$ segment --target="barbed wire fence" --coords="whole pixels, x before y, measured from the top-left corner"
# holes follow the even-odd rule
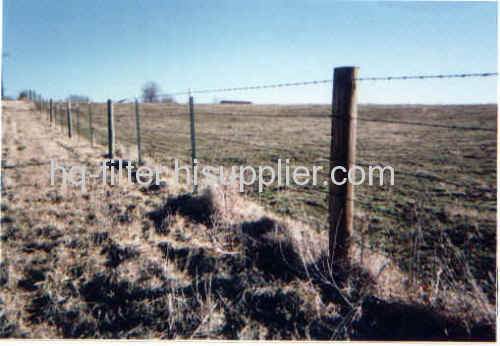
[[[316,140],[314,131],[309,131],[311,145],[306,148],[291,131],[282,134],[277,126],[264,125],[260,128],[255,125],[255,116],[264,116],[268,124],[273,123],[272,116],[285,117],[283,110],[261,112],[257,106],[248,109],[241,118],[257,113],[249,120],[234,123],[235,130],[230,130],[232,119],[236,116],[231,108],[198,105],[194,101],[194,96],[203,94],[250,91],[295,87],[334,84],[334,79],[301,81],[228,88],[196,89],[165,94],[159,96],[188,96],[187,105],[175,104],[150,104],[137,97],[122,98],[113,103],[79,102],[56,102],[34,94],[33,100],[41,116],[45,111],[50,126],[55,126],[66,133],[75,121],[76,138],[87,137],[90,145],[108,145],[108,157],[112,157],[115,150],[114,137],[108,133],[116,121],[116,140],[120,143],[137,146],[137,167],[144,163],[143,156],[163,161],[175,158],[195,168],[195,160],[217,166],[261,164],[280,157],[292,157],[297,164],[331,162],[334,136],[326,130],[324,118],[331,119],[332,127],[347,120],[332,107],[304,111],[315,114],[307,123],[294,122],[288,118],[279,125],[302,129],[320,122],[321,140]],[[394,174],[403,184],[412,187],[411,196],[416,202],[410,206],[402,202],[391,200],[407,199],[401,187],[394,189],[356,187],[356,194],[348,195],[344,193],[341,198],[340,211],[331,209],[332,187],[319,184],[315,186],[292,184],[282,187],[265,186],[271,193],[251,191],[251,196],[278,213],[316,228],[318,232],[329,231],[330,239],[337,238],[339,232],[353,236],[350,240],[362,249],[393,256],[395,249],[376,241],[367,243],[367,238],[378,226],[366,225],[365,211],[377,218],[394,218],[394,228],[414,227],[407,239],[404,231],[384,230],[400,241],[408,241],[409,253],[404,256],[412,280],[421,274],[416,266],[424,255],[417,258],[417,247],[439,248],[453,261],[455,250],[439,244],[434,247],[428,245],[421,224],[408,221],[410,227],[396,222],[397,218],[406,219],[422,210],[432,208],[440,203],[455,208],[457,204],[475,210],[493,210],[497,205],[489,206],[488,198],[496,195],[496,188],[488,182],[478,185],[477,180],[483,178],[482,174],[469,175],[462,173],[446,174],[445,167],[453,163],[436,159],[443,154],[437,143],[431,156],[418,156],[419,144],[416,149],[386,150],[398,146],[391,143],[379,144],[378,139],[370,140],[363,133],[372,131],[387,132],[386,126],[394,125],[391,135],[397,137],[412,133],[408,128],[416,128],[416,134],[425,136],[430,145],[442,136],[446,140],[463,137],[474,142],[488,153],[492,150],[488,142],[497,141],[491,134],[497,132],[496,125],[486,128],[484,119],[477,121],[463,117],[465,124],[456,125],[460,119],[434,122],[435,117],[424,117],[425,113],[412,112],[412,122],[392,113],[372,112],[368,106],[353,116],[359,124],[379,124],[382,128],[361,127],[361,138],[356,139],[359,157],[350,164],[367,167],[374,162],[382,166],[389,162],[394,163]],[[352,78],[351,83],[415,80],[479,78],[497,77],[498,73],[433,74]],[[354,218],[354,206],[362,211],[355,224],[359,232],[351,235],[353,225],[331,223],[340,212],[347,221]],[[431,169],[421,162],[417,164],[399,158],[410,156],[441,164]],[[438,266],[442,259],[430,254],[427,265]],[[466,250],[471,261],[484,260],[483,255],[471,256],[472,250]],[[329,242],[330,254],[341,253],[334,243]],[[490,166],[472,167],[465,167],[472,172],[482,169],[488,171]],[[331,179],[329,172],[319,172],[319,178]],[[223,120],[212,123],[215,118],[209,115],[224,115]],[[478,201],[479,196],[486,196],[486,202],[471,206]],[[129,153],[117,153],[117,157],[134,156]],[[444,148],[448,151],[461,150],[460,144],[455,148]],[[488,265],[484,271],[476,275],[488,275]],[[306,153],[312,146],[315,150],[313,155]],[[284,141],[275,138],[281,135],[288,138]],[[419,110],[433,106],[419,105]],[[487,281],[484,285],[494,285],[494,281]],[[417,178],[421,184],[412,183]],[[413,120],[423,116],[422,121]],[[407,112],[407,107],[398,112]],[[230,151],[234,147],[237,155]],[[450,190],[446,186],[457,187]],[[348,242],[344,237],[341,242]]]
[[[109,134],[110,129],[114,134],[113,107],[116,107],[114,119],[118,121],[116,139],[132,144],[135,140],[137,147],[137,163],[141,165],[144,148],[149,149],[149,156],[154,156],[155,152],[170,153],[169,157],[177,157],[184,162],[191,163],[195,169],[195,160],[199,159],[196,154],[208,160],[210,164],[250,163],[250,159],[240,158],[236,160],[233,155],[222,147],[230,144],[264,153],[254,156],[261,159],[266,153],[278,157],[282,154],[294,156],[298,150],[295,146],[286,147],[282,145],[274,146],[264,141],[252,140],[258,130],[249,125],[249,132],[244,134],[246,138],[235,138],[231,135],[225,136],[222,130],[214,127],[210,133],[194,131],[200,121],[200,129],[211,122],[198,114],[212,114],[224,110],[220,108],[212,111],[205,108],[198,111],[193,95],[251,91],[331,84],[335,83],[335,79],[324,79],[226,88],[196,89],[157,95],[161,97],[172,96],[188,96],[188,106],[185,111],[174,105],[170,108],[160,109],[153,104],[142,103],[140,97],[128,97],[119,99],[114,103],[76,102],[72,109],[70,101],[64,102],[46,101],[39,97],[34,100],[40,112],[47,111],[50,125],[58,125],[61,130],[67,131],[74,120],[71,116],[72,112],[76,115],[76,131],[79,136],[88,136],[89,143],[93,144],[109,145],[108,156],[112,158],[115,150],[114,137]],[[496,127],[468,126],[434,122],[361,116],[355,114],[356,121],[388,124],[490,133],[497,131]],[[480,78],[497,77],[499,73],[489,72],[485,73],[431,74],[353,78],[350,82],[387,81],[445,79]],[[292,185],[285,188],[296,193],[317,194],[325,196],[324,201],[332,192],[322,185],[314,188]],[[317,218],[302,217],[298,215],[288,215],[303,221],[315,223],[323,229],[330,229],[333,227]],[[136,127],[120,125],[124,115],[133,113]],[[325,111],[322,115],[330,117],[334,126],[336,120],[345,121],[345,115],[340,116],[333,111]],[[425,179],[440,179],[398,170],[396,174],[419,177]],[[350,198],[350,201],[368,207],[370,203],[362,199]],[[318,158],[328,161],[327,152],[329,148],[325,146]],[[165,123],[162,127],[158,126],[158,115],[169,115],[161,121]],[[140,141],[149,136],[153,138],[146,146]],[[324,214],[329,209],[320,205],[316,205]],[[161,138],[166,138],[166,144],[161,142]],[[330,176],[328,171],[320,176]],[[344,204],[349,199],[344,195]],[[467,188],[477,189],[470,184]],[[130,111],[131,103],[134,108]],[[352,214],[346,217],[352,218]]]
[[[185,91],[174,92],[166,94],[159,94],[158,97],[170,97],[174,96],[203,94],[232,92],[249,91],[293,87],[327,84],[333,83],[333,79],[325,79],[321,80],[317,80],[256,85],[250,86],[225,88],[197,89]],[[435,79],[481,78],[482,77],[493,77],[499,74],[495,72],[488,72],[486,73],[470,73],[448,74],[429,74],[411,75],[355,78],[357,82],[376,81],[420,80]],[[461,126],[436,123],[416,122],[382,119],[370,119],[361,117],[357,117],[358,121],[378,122],[385,123],[401,124],[419,126],[437,127],[441,128],[484,131],[496,132],[496,129],[491,129],[478,126]],[[140,97],[128,97],[117,100],[116,103],[139,102]],[[136,106],[136,118],[139,119],[139,110]],[[137,145],[140,151],[141,144],[139,142]],[[140,128],[139,121],[136,126]],[[140,137],[139,131],[136,136]]]
[[[268,84],[239,87],[204,89],[175,92],[166,94],[159,94],[158,97],[203,94],[258,90],[326,84],[334,83],[333,79],[317,80]],[[59,117],[61,126],[69,126],[69,120],[71,116],[71,101],[65,103],[52,100],[46,100],[40,95],[33,91],[27,94],[28,99],[34,101],[38,110],[47,112],[48,120],[52,123],[56,124]],[[421,80],[430,79],[447,79],[493,77],[499,74],[495,72],[489,72],[485,73],[436,74],[405,75],[399,76],[367,77],[356,78],[356,82],[373,81]],[[461,126],[436,123],[402,121],[404,120],[374,119],[361,117],[357,117],[357,121],[377,122],[421,126],[436,127],[452,129],[483,131],[495,132],[497,129],[486,128],[478,126]],[[96,130],[91,126],[92,120],[92,102],[88,101],[88,125],[85,130],[89,135],[89,141],[93,142],[93,135],[89,134]],[[78,101],[77,108],[72,111],[77,114],[77,133],[81,133],[80,124],[80,120],[83,110],[82,101]],[[119,104],[123,103],[132,102],[140,103],[141,97],[128,97],[119,99],[115,103]],[[140,117],[136,115],[137,123],[137,127],[140,127]],[[61,115],[62,110],[66,110],[66,117]],[[140,114],[138,105],[136,108],[136,114]],[[100,109],[95,113],[101,113],[104,111]]]
[[[88,115],[87,126],[81,127],[81,119],[84,115],[85,102],[78,101],[75,109],[71,110],[71,101],[63,102],[56,102],[51,99],[47,101],[39,94],[33,91],[28,93],[28,99],[34,101],[37,108],[41,112],[45,110],[50,124],[60,124],[60,128],[69,127],[72,122],[71,114],[76,112],[76,134],[88,133],[89,142],[94,143],[95,134],[100,134],[99,138],[103,137],[102,128],[110,128],[110,124],[105,124],[103,117],[112,110],[103,108],[102,104],[95,104],[95,109],[92,108],[93,103],[89,101],[86,105],[88,109]],[[247,91],[327,84],[333,83],[334,79],[325,79],[296,82],[292,82],[225,88],[198,89],[161,94],[157,97],[188,95],[191,99],[192,95],[201,94]],[[499,75],[495,71],[485,73],[430,74],[373,77],[366,77],[356,78],[356,82],[375,81],[421,80],[432,79],[448,79],[494,77]],[[462,130],[497,132],[496,129],[477,126],[462,126],[445,124],[441,123],[370,118],[357,116],[357,121],[375,122],[416,126],[422,126]],[[140,97],[128,97],[117,100],[115,104],[135,102],[136,124],[137,130],[135,136],[140,139]],[[139,140],[137,144],[139,156],[141,155],[141,144]],[[99,144],[105,144],[105,140],[100,140]],[[94,127],[92,123],[98,119]],[[113,146],[114,142],[106,144]],[[335,118],[334,113],[330,116]]]

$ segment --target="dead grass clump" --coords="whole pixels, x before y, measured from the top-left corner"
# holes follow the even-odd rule
[[[139,252],[132,248],[128,246],[124,247],[118,246],[115,242],[111,242],[110,244],[105,246],[101,251],[101,255],[102,254],[107,256],[107,260],[104,265],[108,267],[115,268],[122,263],[127,260],[135,258],[139,256]]]
[[[207,273],[214,273],[217,269],[217,256],[214,254],[210,254],[210,250],[205,248],[181,247],[175,247],[165,242],[163,242],[158,245],[164,255],[167,259],[175,262],[180,271],[186,271],[190,276],[195,277],[201,276]]]
[[[214,221],[220,213],[221,208],[213,189],[207,188],[198,196],[187,194],[180,195],[168,198],[167,201],[163,207],[154,211],[148,213],[147,217],[151,219],[154,223],[157,233],[162,234],[167,234],[171,231],[167,227],[170,219],[173,215],[178,214],[196,223],[200,223],[208,227],[212,227],[214,225]]]
[[[18,287],[23,289],[27,291],[34,291],[38,289],[40,282],[44,281],[46,277],[45,273],[41,270],[32,268],[25,271],[25,278],[21,280],[19,280],[18,285]]]
[[[264,217],[256,221],[241,223],[242,245],[244,248],[244,257],[265,274],[276,278],[280,278],[286,281],[290,281],[296,277],[304,277],[305,272],[304,267],[304,263],[295,247],[293,242],[287,231],[285,226],[268,217]]]
[[[457,317],[451,318],[434,311],[431,307],[422,305],[408,304],[393,302],[387,302],[372,296],[365,298],[361,307],[362,312],[360,316],[352,325],[355,339],[386,340],[432,340],[436,341],[455,340],[474,340],[479,341],[492,340],[495,336],[494,327],[486,325],[473,325],[469,326]]]
[[[92,243],[97,246],[100,245],[109,238],[109,233],[106,231],[102,232],[95,232],[91,234]]]

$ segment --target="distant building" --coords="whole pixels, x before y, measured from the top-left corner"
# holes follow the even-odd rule
[[[249,101],[245,101],[229,100],[224,100],[220,101],[220,104],[251,104],[253,103]]]

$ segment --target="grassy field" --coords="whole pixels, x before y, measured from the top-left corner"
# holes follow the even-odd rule
[[[58,129],[47,129],[45,116],[31,111],[27,103],[10,103],[4,108],[2,232],[3,261],[0,265],[0,283],[5,313],[0,314],[0,335],[39,337],[215,338],[230,339],[374,339],[491,338],[495,303],[496,175],[496,133],[365,121],[370,119],[426,122],[496,129],[496,106],[361,106],[358,130],[357,164],[391,165],[395,170],[395,186],[356,186],[355,227],[349,281],[338,288],[325,259],[327,243],[325,186],[268,187],[260,195],[254,186],[243,195],[229,190],[221,198],[208,195],[190,196],[190,185],[147,187],[130,184],[112,187],[93,184],[86,193],[75,187],[48,186],[48,159],[54,158],[67,165],[97,165],[106,153],[105,104],[93,104],[96,148],[88,146],[87,104],[73,113],[73,130],[82,136],[66,139],[65,117],[58,113]],[[273,165],[278,158],[291,160],[291,165],[328,165],[331,120],[329,106],[196,105],[196,127],[199,162],[212,165]],[[186,104],[142,104],[141,109],[143,146],[146,163],[172,165],[172,157],[190,161],[189,119]],[[118,157],[135,160],[135,116],[132,104],[117,104],[114,108]]]
[[[430,106],[426,105],[398,106],[360,106],[359,117],[365,120],[358,122],[357,164],[362,166],[371,165],[392,166],[395,171],[395,186],[371,186],[363,184],[355,189],[356,226],[363,244],[386,254],[397,261],[403,270],[425,281],[434,281],[440,268],[450,266],[456,269],[457,263],[465,261],[470,267],[470,272],[493,302],[495,287],[496,148],[496,133],[492,132],[409,125],[397,123],[373,122],[367,120],[389,120],[445,124],[451,126],[496,128],[496,105],[456,106]],[[276,105],[203,105],[195,105],[197,158],[201,164],[217,166],[246,165],[276,165],[277,160],[289,159],[291,166],[324,166],[320,181],[327,179],[331,123],[329,105],[282,106]],[[190,163],[190,126],[187,106],[178,104],[141,104],[141,129],[144,153],[164,165],[172,165],[172,157]],[[325,232],[328,206],[326,200],[327,186],[295,185],[284,188],[275,184],[258,193],[256,185],[246,188],[247,195],[277,213],[308,222]],[[133,149],[136,142],[134,104],[115,104],[114,111],[117,143]],[[97,142],[107,144],[105,103],[93,105]],[[81,132],[82,136],[88,136],[87,105],[81,105]],[[461,264],[461,269],[448,273],[450,280],[466,281],[467,269]],[[124,154],[125,159],[137,159]]]

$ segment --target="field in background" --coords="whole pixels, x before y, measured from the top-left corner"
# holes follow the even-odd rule
[[[395,186],[370,186],[366,184],[356,187],[355,213],[356,241],[365,246],[385,254],[394,259],[409,276],[429,283],[438,281],[461,282],[468,285],[474,280],[486,293],[491,304],[495,301],[496,132],[477,131],[366,121],[358,121],[357,165],[389,165],[395,168]],[[278,159],[290,159],[291,166],[324,166],[320,181],[325,180],[329,157],[331,121],[329,117],[331,111],[328,105],[283,106],[263,105],[195,105],[197,157],[202,165],[275,165]],[[140,104],[143,154],[165,165],[172,165],[172,158],[177,158],[190,165],[190,125],[187,105],[173,104]],[[437,123],[455,126],[496,128],[497,105],[479,105],[475,106],[360,106],[359,117],[365,119],[390,120]],[[276,213],[307,221],[315,226],[319,232],[326,232],[328,186],[295,186],[287,187],[269,186],[259,195],[256,186],[246,188],[247,195]],[[117,146],[133,148],[122,153],[121,158],[137,160],[133,150],[136,144],[134,104],[114,104],[114,110]],[[106,104],[93,104],[96,143],[107,144]],[[80,133],[86,141],[88,131],[87,105],[80,105]],[[66,118],[59,115],[57,119],[64,127]],[[76,115],[72,129],[76,130]]]

